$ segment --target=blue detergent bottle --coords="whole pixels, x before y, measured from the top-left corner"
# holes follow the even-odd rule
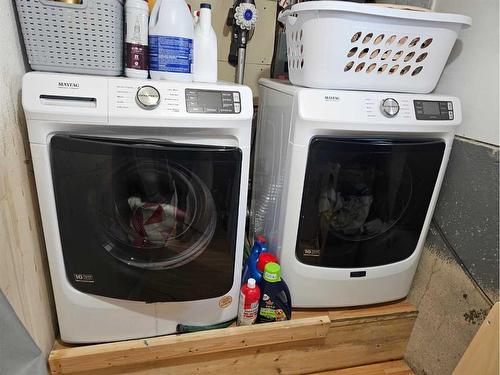
[[[292,304],[290,292],[286,284],[281,277],[281,269],[278,263],[271,262],[266,264],[264,272],[263,279],[261,286],[261,295],[259,303],[259,311],[257,321],[259,323],[282,321],[291,319],[292,309]]]
[[[264,252],[268,252],[268,248],[266,238],[263,236],[258,236],[257,239],[258,242],[260,247],[260,251],[259,255]]]
[[[261,253],[269,251],[268,250],[264,236],[258,236],[254,243],[251,253],[246,262],[242,275],[242,285],[246,284],[249,278],[254,278],[258,285],[262,278],[262,273],[258,271],[257,266],[258,260]]]

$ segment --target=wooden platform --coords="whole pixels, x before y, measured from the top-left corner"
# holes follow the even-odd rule
[[[239,374],[254,373],[269,374],[307,374],[373,364],[371,372],[355,372],[351,374],[392,374],[383,372],[375,372],[382,362],[402,359],[417,313],[413,305],[404,300],[398,302],[361,308],[322,310],[294,311],[292,321],[241,327],[236,327],[200,332],[94,345],[72,346],[57,343],[49,357],[51,374]],[[394,375],[411,374],[403,372],[393,372]],[[343,375],[351,372],[338,372]]]
[[[352,367],[338,370],[334,370],[313,374],[310,375],[414,375],[414,373],[409,367],[404,360],[399,360],[395,361],[391,361],[368,365]]]

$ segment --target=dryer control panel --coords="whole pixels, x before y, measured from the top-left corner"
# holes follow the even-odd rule
[[[454,118],[453,104],[452,101],[420,100],[414,100],[415,115],[417,120],[453,120]]]

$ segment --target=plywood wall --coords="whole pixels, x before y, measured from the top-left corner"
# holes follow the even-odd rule
[[[40,222],[26,132],[26,126],[21,106],[21,78],[25,71],[15,20],[14,9],[11,1],[1,1],[0,6],[0,23],[2,27],[0,38],[1,61],[0,68],[0,287],[20,319],[42,351],[47,354],[54,342],[54,333],[55,329],[51,290]]]
[[[277,5],[275,0],[256,0],[256,5],[259,15],[255,32],[247,47],[247,56],[244,83],[252,89],[255,99],[258,95],[258,79],[264,77],[269,77],[271,62],[273,56],[274,40],[276,20],[276,9]],[[212,25],[217,35],[218,43],[218,79],[233,82],[235,75],[235,68],[228,63],[227,60],[231,39],[231,30],[226,25],[226,20],[229,8],[233,5],[233,0],[218,0],[212,2]],[[193,9],[199,9],[199,4],[207,1],[201,0],[187,0]]]

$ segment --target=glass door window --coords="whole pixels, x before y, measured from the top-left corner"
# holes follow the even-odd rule
[[[233,283],[237,221],[241,167],[241,151],[237,148],[177,144],[159,141],[79,137],[66,135],[55,135],[50,142],[52,171],[60,233],[67,277],[74,287],[82,291],[110,297],[152,302],[195,300],[220,296],[229,291]]]
[[[353,140],[316,137],[310,143],[303,194],[296,250],[296,256],[299,261],[309,265],[340,268],[358,268],[376,266],[393,263],[408,258],[415,250],[423,225],[444,153],[445,143],[441,140],[399,140],[367,139]]]

